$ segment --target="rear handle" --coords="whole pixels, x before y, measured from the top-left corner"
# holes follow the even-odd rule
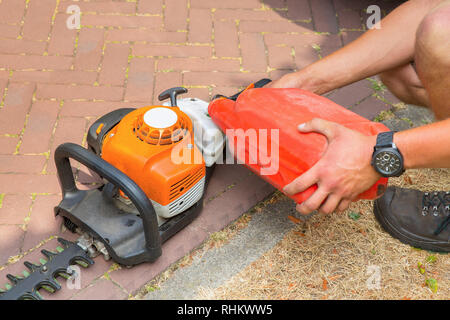
[[[173,87],[175,88],[171,88],[164,91],[158,96],[159,101],[163,101],[169,98],[170,98],[171,106],[173,107],[177,106],[177,95],[186,93],[189,91],[185,88],[183,87]]]
[[[147,248],[154,250],[160,250],[161,246],[161,239],[159,234],[157,218],[154,208],[147,196],[139,186],[125,174],[92,152],[76,144],[70,143],[64,143],[57,147],[54,156],[58,176],[63,195],[63,197],[80,191],[76,186],[75,181],[69,159],[73,159],[81,163],[101,176],[123,191],[125,195],[129,198],[138,210],[143,221],[143,225]]]

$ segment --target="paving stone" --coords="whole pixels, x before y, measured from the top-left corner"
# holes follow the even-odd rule
[[[273,33],[290,33],[297,32],[299,33],[309,31],[312,25],[306,22],[302,23],[291,22],[286,20],[268,21],[254,21],[250,20],[240,22],[239,29],[241,32],[252,33],[270,32]]]
[[[12,78],[12,82],[25,82],[46,83],[69,84],[88,84],[92,85],[96,81],[97,73],[93,71],[65,70],[45,71],[40,71],[28,70],[26,71],[15,71]]]
[[[81,2],[70,0],[63,0],[59,2],[58,11],[66,12],[68,6],[75,4],[78,5],[83,13],[91,13],[114,14],[134,14],[136,10],[136,5],[131,2],[119,2],[115,1],[111,2],[107,2],[103,1],[99,2]],[[145,0],[142,1],[145,2]]]
[[[125,95],[125,100],[130,101],[152,101],[153,94],[154,76],[154,60],[149,58],[136,58],[131,60],[128,74],[127,85]]]
[[[237,20],[244,21],[248,20],[253,21],[264,21],[283,20],[287,18],[285,11],[273,10],[266,10],[240,9],[235,8],[231,9],[219,9],[214,10],[214,20]],[[265,4],[270,6],[273,8],[272,2],[267,2],[266,0]],[[284,6],[284,0],[282,2]]]
[[[75,69],[84,70],[97,70],[98,67],[101,60],[103,43],[104,41],[104,30],[95,28],[82,28],[80,31],[76,50],[76,54],[74,60],[74,65]],[[83,23],[85,23],[85,17],[83,17]],[[115,20],[114,18],[109,20]]]
[[[252,8],[260,8],[261,4],[259,0],[248,0],[244,1],[238,0],[229,0],[225,1],[219,0],[210,0],[206,1],[202,0],[191,0],[191,7],[196,8]]]
[[[188,41],[193,43],[197,42],[202,43],[208,43],[212,42],[212,21],[211,10],[207,9],[200,9],[192,8],[189,13],[189,28]]]
[[[27,6],[22,33],[24,39],[42,40],[47,40],[49,34],[51,29],[51,21],[55,8],[55,0],[30,0],[27,2]]]
[[[148,102],[122,102],[100,101],[65,101],[61,111],[61,117],[81,117],[85,116],[98,118],[98,117],[117,109],[134,107],[135,108],[142,107],[148,105]]]
[[[20,249],[22,245],[24,232],[19,226],[11,225],[0,225],[0,265],[5,265],[10,257],[18,255],[20,253]]]
[[[133,49],[133,54],[137,56],[158,57],[211,57],[212,48],[210,46],[200,45],[177,45],[141,44],[136,44]]]
[[[17,137],[4,136],[0,136],[0,154],[12,154],[15,152],[17,144],[19,143],[19,138]]]
[[[20,194],[41,193],[59,193],[60,189],[59,184],[57,180],[56,175],[50,174],[42,175],[44,174],[21,174],[0,174],[0,193],[16,193]],[[11,183],[12,180],[15,183]]]
[[[238,34],[238,29],[234,21],[214,21],[213,25],[214,31],[215,55],[219,57],[236,57],[240,56]]]
[[[27,114],[31,105],[32,96],[36,86],[33,84],[11,83],[8,88],[8,92],[4,101],[4,105],[2,109],[0,109],[0,134],[19,134],[24,127]]]
[[[286,2],[288,11],[287,16],[289,19],[296,20],[306,20],[311,19],[311,8],[308,1],[306,0],[287,0]]]
[[[50,149],[50,141],[57,118],[60,106],[58,101],[37,101],[33,103],[29,116],[29,120],[22,138],[22,142],[20,145],[19,152],[23,154],[34,154],[46,152]]]
[[[336,13],[333,5],[332,0],[310,0],[311,7],[313,18],[314,23],[316,31],[323,32],[338,33],[338,28],[336,18]]]
[[[138,13],[141,13],[158,14],[162,13],[163,4],[163,0],[139,0],[137,9]]]
[[[57,54],[68,55],[70,56],[74,54],[75,44],[77,36],[77,29],[71,29],[67,28],[67,23],[68,15],[64,13],[58,13],[55,15],[55,19],[48,48],[49,54]]]
[[[267,73],[257,72],[249,73],[227,72],[190,72],[184,74],[183,80],[183,84],[189,86],[194,86],[203,85],[208,86],[212,85],[223,86],[238,87],[243,86],[245,87],[249,84],[254,82],[267,76]]]
[[[16,23],[20,23],[24,15],[25,6],[25,2],[23,1],[11,0],[6,0],[1,2],[0,11],[0,20],[4,23],[12,23],[12,24]]]
[[[244,70],[258,72],[265,72],[267,68],[267,58],[265,52],[265,46],[262,35],[257,33],[242,33],[239,37],[240,41],[240,45],[242,52],[242,66]]]
[[[46,161],[46,157],[42,155],[0,155],[0,163],[2,163],[2,167],[0,169],[0,173],[40,173],[43,169],[44,165]]]
[[[368,97],[374,93],[370,86],[370,82],[367,80],[361,80],[359,81],[336,90],[328,95],[327,94],[327,98],[344,107],[349,108]]]
[[[71,298],[71,300],[122,300],[128,297],[128,294],[125,292],[111,281],[104,279],[100,279],[89,287],[81,291]]]
[[[53,211],[54,207],[58,205],[61,200],[61,196],[57,195],[37,195],[35,200],[31,208],[31,212],[26,225],[26,229],[22,250],[26,251],[34,247],[35,245],[51,236],[59,235],[60,231],[61,219],[55,217]]]
[[[282,69],[292,69],[295,67],[294,60],[295,50],[290,46],[269,46],[268,49],[268,63],[271,68]]]
[[[113,20],[109,14],[97,14],[93,15],[87,14],[82,16],[82,24],[90,27],[94,26],[95,27],[114,27],[133,28],[146,27],[152,29],[156,29],[160,27],[162,23],[162,17],[158,16],[139,16],[115,15]],[[97,29],[101,31],[101,28]],[[84,28],[81,29],[84,30]]]
[[[130,53],[130,49],[128,45],[111,43],[106,45],[105,48],[104,55],[101,66],[101,71],[99,75],[99,83],[102,84],[119,85],[123,85],[125,80],[126,71],[128,66],[128,57]]]
[[[342,10],[337,13],[338,15],[339,26],[341,29],[348,30],[363,30],[363,26],[361,17],[358,11],[354,10]]]
[[[106,35],[106,40],[109,41],[134,42],[138,42],[165,43],[180,43],[186,41],[186,32],[155,32],[154,30],[142,29],[133,29],[131,33],[129,29],[109,29]]]
[[[42,42],[19,39],[3,39],[0,43],[0,53],[15,54],[27,53],[32,54],[43,54],[46,46],[46,42]]]
[[[194,58],[163,58],[157,60],[157,70],[162,72],[183,71],[225,71],[233,71],[238,72],[240,69],[240,64],[239,60],[235,59],[216,59]]]
[[[17,70],[33,69],[38,70],[45,70],[49,69],[56,70],[65,70],[69,69],[72,64],[73,57],[61,56],[56,56],[20,55],[16,55],[0,54],[0,64],[2,67]]]
[[[385,111],[390,109],[391,107],[387,104],[373,96],[370,96],[358,104],[352,107],[350,110],[370,120],[374,120],[377,115],[382,111]]]
[[[187,25],[188,11],[188,4],[187,0],[165,0],[164,23],[164,28],[169,31],[186,30]]]
[[[32,196],[30,195],[5,194],[2,200],[0,210],[0,224],[17,224],[17,225],[25,223],[25,218],[29,215],[32,202]]]
[[[156,104],[161,103],[158,99],[159,94],[160,94],[165,90],[168,88],[181,86],[182,82],[182,74],[179,72],[169,72],[167,73],[159,73],[155,74],[155,79],[154,96],[153,103]]]
[[[55,84],[38,84],[37,86],[36,97],[40,99],[85,99],[92,100],[94,99],[99,100],[118,101],[122,100],[123,94],[123,87],[99,86],[77,85],[78,86]]]

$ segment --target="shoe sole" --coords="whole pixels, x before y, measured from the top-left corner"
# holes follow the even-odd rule
[[[395,229],[384,217],[381,213],[379,207],[378,209],[377,201],[374,201],[374,214],[377,220],[384,229],[393,237],[397,239],[401,242],[409,245],[415,248],[419,248],[424,250],[436,252],[441,253],[450,253],[450,248],[448,244],[441,244],[448,247],[443,249],[442,246],[438,244],[429,243],[418,241],[420,240],[413,239]]]

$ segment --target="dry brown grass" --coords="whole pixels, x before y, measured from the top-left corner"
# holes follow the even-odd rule
[[[319,215],[313,217],[304,223],[300,223],[279,242],[275,247],[219,288],[200,292],[199,299],[450,299],[450,255],[438,254],[416,249],[401,243],[384,232],[376,221],[372,213],[372,201],[361,201],[354,204],[344,213],[325,216]],[[410,170],[400,178],[391,179],[390,184],[427,191],[438,190],[450,190],[450,169],[427,169],[425,170]],[[371,275],[368,271],[369,266],[376,266],[380,269],[381,280],[379,289],[368,289],[367,281]],[[436,279],[438,286],[435,294],[426,283],[426,279]],[[349,217],[350,212],[360,213],[360,218],[356,220]],[[424,267],[422,274],[418,267],[419,262]]]

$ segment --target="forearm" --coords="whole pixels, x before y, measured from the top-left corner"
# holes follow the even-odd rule
[[[449,119],[437,122],[427,125],[408,130],[402,131],[394,134],[394,142],[404,158],[404,165],[406,169],[417,168],[450,168],[450,117]]]
[[[428,11],[440,2],[436,0],[412,0],[399,6],[381,21],[381,28],[369,30],[356,40],[330,55],[310,65],[294,74],[299,87],[316,93],[321,94],[382,72],[407,63],[413,60],[416,31],[421,21]]]

